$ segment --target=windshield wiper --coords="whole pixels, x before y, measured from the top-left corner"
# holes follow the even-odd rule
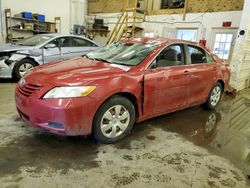
[[[92,58],[87,55],[82,55],[82,57],[85,57],[92,60],[95,60],[95,58]]]
[[[112,62],[111,62],[105,59],[99,58],[94,58],[87,56],[89,55],[84,55],[81,57],[85,57],[92,60],[105,62],[108,63],[114,63]]]
[[[136,65],[132,65],[123,63],[112,63],[114,64],[126,66],[134,66]]]
[[[96,58],[93,60],[100,61],[108,63],[114,63],[112,62],[111,62],[105,59],[100,58]]]

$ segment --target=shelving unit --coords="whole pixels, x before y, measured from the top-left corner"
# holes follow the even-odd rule
[[[11,10],[9,9],[5,9],[6,30],[7,37],[6,38],[6,42],[15,42],[19,40],[21,38],[19,37],[15,37],[14,32],[21,32],[32,33],[33,35],[37,34],[46,33],[56,33],[56,32],[60,33],[61,31],[61,21],[60,17],[55,17],[53,22],[42,21],[34,19],[30,19],[19,17],[13,17],[11,14]],[[34,29],[24,29],[20,27],[15,27],[16,25],[20,25],[20,26],[25,23],[32,23],[34,27]]]

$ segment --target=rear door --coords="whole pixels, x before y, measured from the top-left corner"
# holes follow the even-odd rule
[[[185,58],[183,45],[179,44],[174,44],[167,47],[158,55],[153,64],[156,63],[157,67],[152,67],[147,70],[145,74],[144,81],[144,111],[145,115],[148,114],[148,116],[167,113],[168,112],[188,105],[189,101],[188,100],[190,95],[189,90],[190,77],[188,72]]]
[[[92,42],[88,40],[78,37],[64,37],[61,43],[62,57],[64,59],[69,59],[75,57],[84,55],[98,48],[98,46]]]
[[[83,38],[76,37],[72,37],[72,47],[70,51],[74,56],[81,56],[86,54],[92,51],[97,49],[99,47],[96,44],[91,41],[88,40]]]
[[[205,50],[200,47],[191,45],[187,45],[186,48],[190,65],[189,71],[190,71],[191,86],[190,90],[191,94],[190,101],[190,105],[197,104],[201,103],[202,102],[207,99],[209,93],[216,81],[216,74],[218,67],[218,65],[214,60]]]

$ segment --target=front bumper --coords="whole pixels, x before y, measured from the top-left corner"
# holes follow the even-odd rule
[[[34,93],[29,96],[26,96],[21,93],[18,85],[16,91],[16,98],[15,96],[17,110],[20,116],[27,124],[31,126],[45,129],[57,134],[68,135],[72,136],[81,135],[87,135],[91,134],[93,120],[97,107],[94,100],[89,97],[85,97],[65,99],[41,99],[37,93]]]
[[[5,60],[1,60],[0,63],[0,78],[12,78],[12,72],[13,66],[8,66],[5,62]]]

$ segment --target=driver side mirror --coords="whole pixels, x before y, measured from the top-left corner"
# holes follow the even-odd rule
[[[51,43],[44,46],[45,49],[55,48],[56,46],[56,44]]]

